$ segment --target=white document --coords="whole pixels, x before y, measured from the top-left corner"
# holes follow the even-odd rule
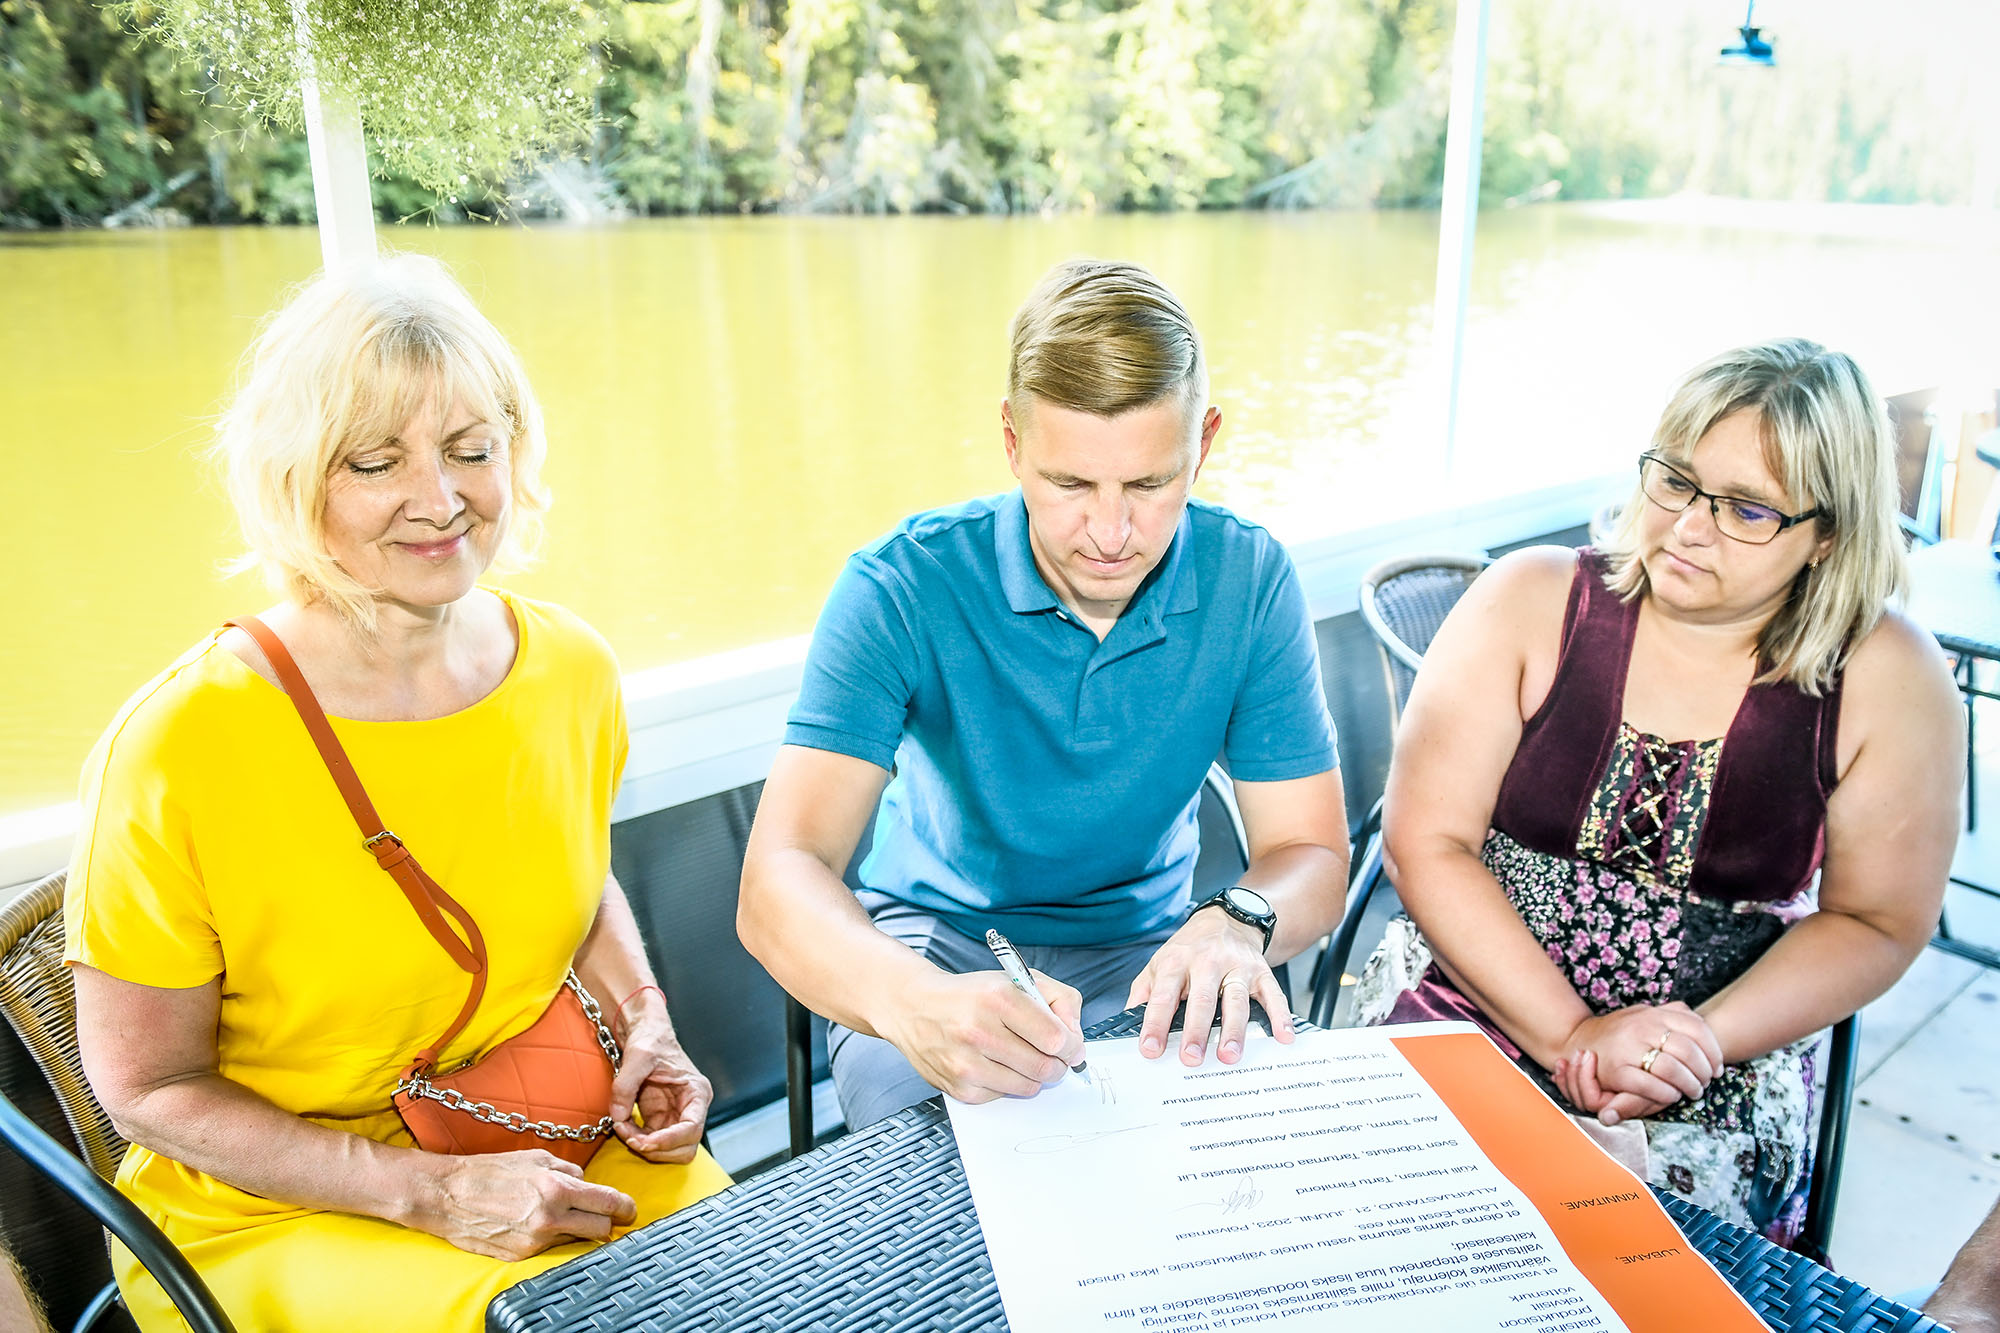
[[[1184,1068],[1172,1052],[1151,1062],[1138,1055],[1136,1038],[1091,1043],[1086,1054],[1095,1087],[1071,1075],[1031,1099],[970,1105],[947,1103],[1009,1322],[1015,1333],[1184,1333],[1244,1329],[1623,1331],[1628,1327],[1572,1263],[1538,1212],[1496,1167],[1381,1029],[1301,1032],[1292,1046],[1252,1039],[1238,1064]],[[1397,1027],[1395,1034],[1475,1031],[1462,1023]]]

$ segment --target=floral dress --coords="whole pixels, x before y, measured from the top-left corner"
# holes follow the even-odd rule
[[[1712,852],[1702,839],[1713,813],[1725,748],[1742,732],[1747,749],[1761,742],[1740,724],[1722,739],[1670,742],[1638,732],[1611,713],[1603,768],[1582,799],[1569,853],[1533,849],[1498,826],[1488,832],[1481,858],[1529,929],[1592,1010],[1600,1015],[1629,1005],[1702,1004],[1754,964],[1791,924],[1815,909],[1816,844],[1802,886],[1775,899],[1705,893],[1696,865]],[[1780,1244],[1792,1244],[1803,1226],[1815,1101],[1816,1035],[1719,1072],[1700,1100],[1679,1102],[1644,1121],[1649,1181]],[[1432,963],[1431,949],[1411,919],[1399,914],[1365,969],[1357,990],[1356,1021],[1364,1024],[1446,1018],[1476,1021],[1560,1104],[1574,1112],[1543,1070],[1502,1033]],[[1509,770],[1515,797],[1534,786]],[[1597,572],[1585,551],[1578,581]],[[1496,806],[1496,825],[1508,814],[1509,800]],[[1614,662],[1621,691],[1624,657]]]

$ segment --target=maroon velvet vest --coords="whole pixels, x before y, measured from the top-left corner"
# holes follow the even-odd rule
[[[1815,699],[1787,682],[1751,686],[1726,733],[1687,888],[1703,896],[1735,901],[1780,901],[1806,888],[1823,855],[1826,802],[1838,779],[1835,748],[1841,680]],[[1526,725],[1497,797],[1492,827],[1531,850],[1575,860],[1582,823],[1607,764],[1621,719],[1625,684],[1640,603],[1622,601],[1603,583],[1604,561],[1594,550],[1581,549],[1563,623],[1559,661],[1547,698]]]

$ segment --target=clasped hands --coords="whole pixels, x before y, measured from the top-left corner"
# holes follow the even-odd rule
[[[571,1239],[608,1241],[615,1228],[633,1224],[637,1215],[635,1201],[617,1188],[584,1180],[582,1169],[539,1148],[469,1156],[424,1154],[417,1195],[399,1219],[468,1251],[510,1261],[520,1260]],[[629,998],[612,1020],[623,1054],[614,1083],[610,1112],[615,1133],[631,1151],[651,1162],[688,1164],[697,1152],[714,1091],[680,1047],[660,992],[650,986]]]
[[[1562,1053],[1550,1070],[1553,1080],[1573,1105],[1608,1125],[1652,1115],[1680,1101],[1699,1099],[1724,1065],[1719,1040],[1702,1016],[1679,1001],[1662,1006],[1634,1005],[1583,1020],[1561,1044]]]

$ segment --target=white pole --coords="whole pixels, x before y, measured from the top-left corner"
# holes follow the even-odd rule
[[[324,268],[330,271],[371,262],[376,254],[372,198],[358,109],[351,98],[332,90],[322,90],[313,74],[313,60],[307,42],[307,0],[291,0],[302,49],[302,96]]]
[[[1477,217],[1482,149],[1485,66],[1490,0],[1459,0],[1456,17],[1434,306],[1433,355],[1445,374],[1442,458],[1447,475],[1454,463],[1465,324]]]

